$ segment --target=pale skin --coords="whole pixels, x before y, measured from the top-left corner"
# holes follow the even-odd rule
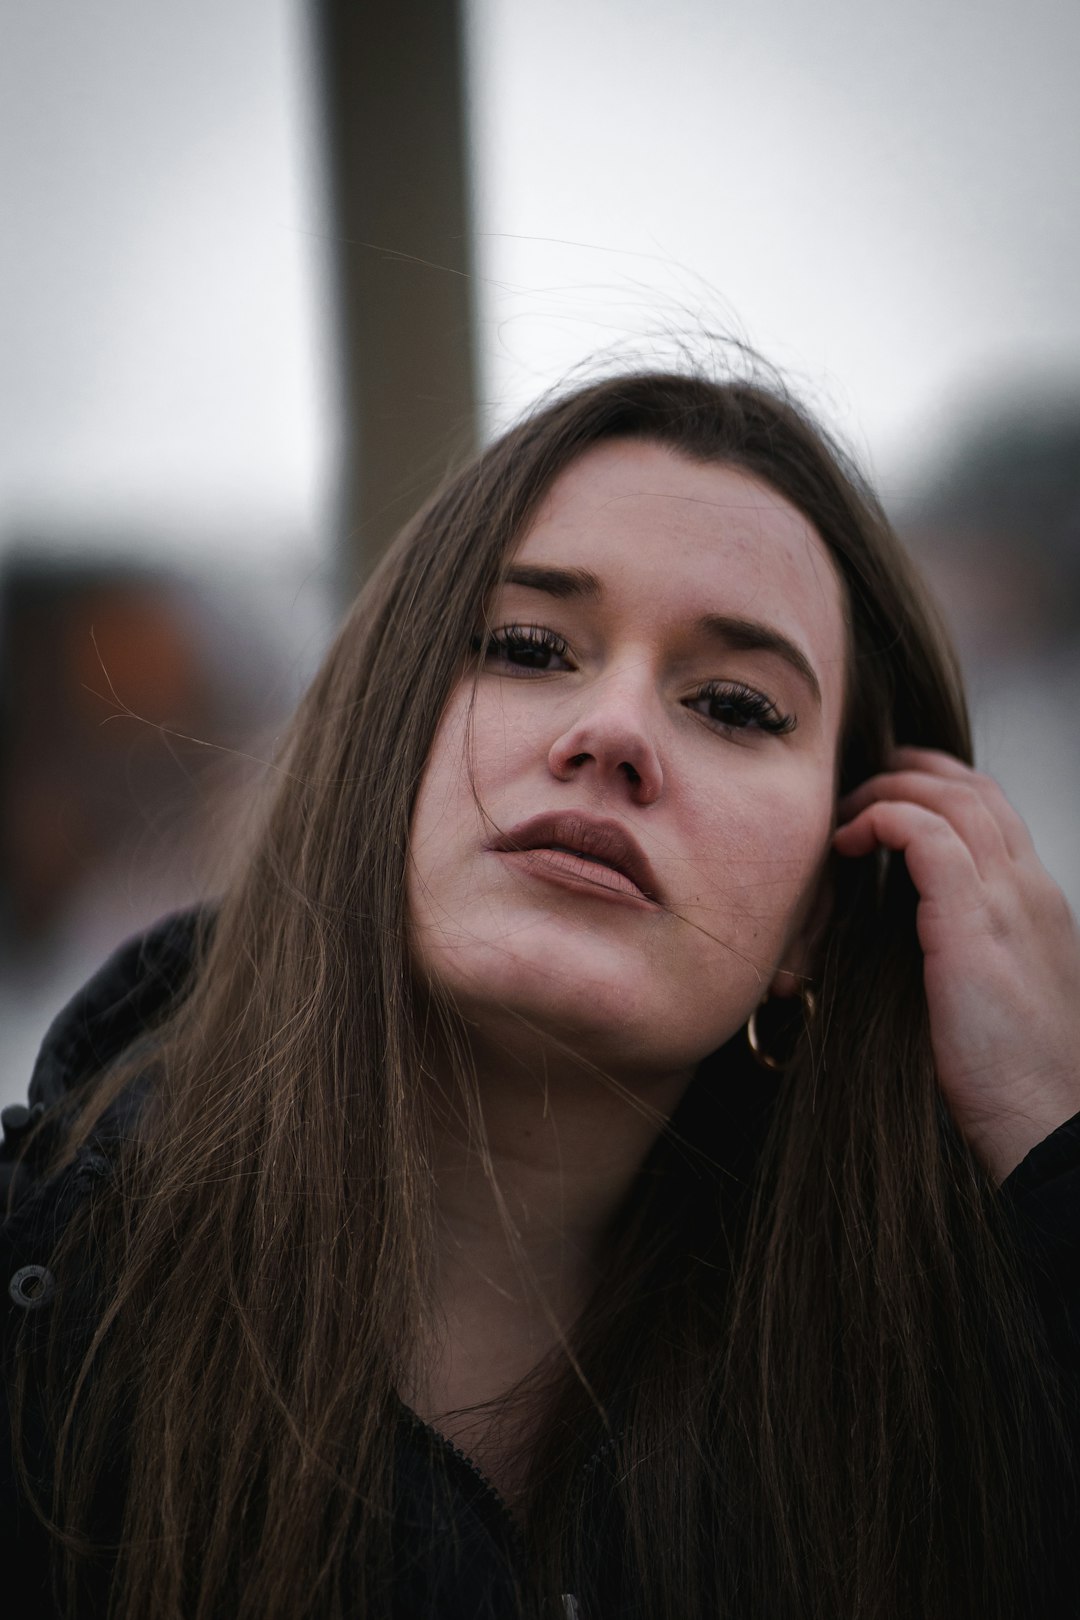
[[[834,847],[842,856],[859,857],[881,847],[901,852],[919,895],[917,922],[937,1075],[955,1121],[976,1154],[999,1184],[1041,1140],[1080,1110],[1080,933],[1063,895],[1038,860],[1028,830],[993,780],[946,754],[919,748],[898,748],[891,759],[892,770],[861,785],[840,807],[845,822],[834,835]]]
[[[503,1393],[536,1364],[573,1322],[594,1284],[597,1240],[701,1060],[735,1033],[766,994],[790,995],[812,977],[815,945],[828,918],[822,875],[830,852],[856,859],[882,846],[902,852],[917,888],[933,1041],[942,1087],[959,1126],[997,1181],[1080,1104],[1080,942],[1063,898],[1037,862],[1023,826],[991,782],[946,756],[910,749],[838,808],[835,783],[847,653],[843,588],[827,550],[807,520],[773,490],[733,468],[693,462],[655,444],[625,441],[590,450],[558,477],[513,558],[520,575],[489,607],[480,681],[464,676],[441,721],[414,812],[409,904],[417,971],[453,995],[470,1032],[494,1174],[517,1240],[509,1243],[488,1178],[432,1088],[438,1126],[435,1174],[442,1235],[436,1285],[444,1330],[419,1356],[407,1399],[470,1450],[509,1495],[515,1484],[514,1448],[445,1413]],[[582,882],[557,854],[538,863],[491,847],[493,834],[541,813],[570,810],[604,818],[624,828],[650,863],[663,905]],[[595,1079],[597,1065],[621,1086],[621,1094]],[[724,631],[751,622],[764,636]]]

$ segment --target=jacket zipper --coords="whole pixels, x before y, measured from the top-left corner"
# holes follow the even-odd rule
[[[436,1440],[441,1448],[450,1452],[461,1466],[465,1468],[482,1489],[481,1499],[493,1507],[497,1516],[509,1532],[519,1555],[524,1553],[524,1540],[521,1528],[509,1507],[495,1486],[472,1459],[445,1435],[423,1420],[413,1410],[402,1403],[407,1414],[414,1425]]]
[[[481,1500],[493,1508],[497,1517],[507,1530],[520,1560],[524,1555],[524,1537],[520,1525],[506,1502],[496,1487],[475,1462],[450,1439],[424,1420],[402,1401],[402,1408],[415,1426],[433,1438],[463,1466],[482,1489]],[[589,1477],[606,1454],[616,1446],[618,1435],[611,1435],[600,1444],[580,1470],[583,1482]],[[572,1593],[563,1593],[562,1598],[566,1620],[583,1620],[577,1597]]]
[[[468,1471],[482,1487],[484,1495],[494,1503],[500,1516],[520,1540],[522,1532],[514,1515],[495,1485],[483,1472],[477,1463],[443,1433],[429,1424],[402,1402],[402,1406],[412,1423],[437,1441],[441,1447],[449,1451]],[[615,1448],[619,1435],[612,1435],[603,1440],[581,1467],[580,1472],[582,1480],[586,1480],[607,1454]]]

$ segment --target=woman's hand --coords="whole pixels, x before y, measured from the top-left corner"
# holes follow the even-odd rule
[[[995,782],[944,752],[901,747],[892,753],[889,772],[870,778],[842,802],[834,846],[841,856],[861,857],[880,847],[902,852],[918,894],[917,929],[925,960],[924,972],[933,1048],[939,1079],[955,1121],[973,1150],[1000,1183],[1035,1144],[1080,1110],[1080,933],[1063,895],[1038,860],[1028,831]]]

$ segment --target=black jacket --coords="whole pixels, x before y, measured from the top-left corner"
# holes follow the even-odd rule
[[[0,1214],[7,1209],[9,1189],[14,1179],[14,1208],[0,1226],[0,1273],[5,1283],[3,1347],[5,1374],[16,1329],[44,1322],[46,1312],[86,1310],[82,1302],[60,1298],[45,1263],[69,1213],[110,1173],[108,1142],[140,1102],[137,1089],[105,1115],[96,1133],[65,1170],[48,1181],[39,1171],[49,1143],[31,1160],[14,1164],[21,1140],[41,1112],[123,1052],[185,987],[197,913],[172,916],[119,949],[55,1019],[46,1036],[30,1082],[28,1105],[5,1108],[0,1156]],[[513,1573],[520,1560],[520,1534],[510,1511],[469,1459],[402,1405],[397,1425],[395,1611],[400,1620],[493,1620],[509,1613]],[[1038,1145],[1004,1183],[1000,1196],[1008,1200],[1055,1357],[1064,1369],[1076,1409],[1080,1407],[1080,1130],[1079,1114]],[[0,1614],[45,1620],[57,1613],[51,1597],[49,1540],[15,1485],[6,1404],[0,1421]],[[619,1560],[603,1543],[603,1448],[599,1449],[583,1478],[583,1512],[596,1514],[596,1561],[563,1600],[567,1616],[596,1620],[634,1612],[629,1593],[612,1608],[605,1597],[622,1584]],[[1080,1617],[1080,1565],[1063,1572],[1058,1614]],[[79,1620],[107,1612],[107,1577],[88,1587]],[[30,1405],[26,1432],[31,1449],[40,1419]],[[1055,1499],[1055,1481],[1047,1480],[1047,1502]]]

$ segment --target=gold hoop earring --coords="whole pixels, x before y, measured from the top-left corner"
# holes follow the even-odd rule
[[[782,1071],[790,1060],[790,1053],[783,1059],[777,1057],[765,1049],[761,1041],[758,1025],[758,1013],[770,998],[767,998],[753,1009],[745,1025],[748,1044],[756,1062],[761,1066],[775,1072]],[[799,991],[799,999],[802,1009],[804,1026],[810,1022],[816,1013],[817,1003],[814,993],[808,987]],[[771,998],[777,1002],[788,998]]]

